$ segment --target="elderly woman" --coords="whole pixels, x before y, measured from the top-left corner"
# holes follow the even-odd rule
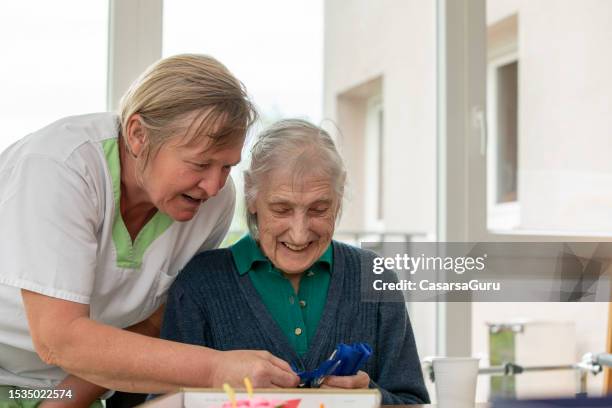
[[[225,235],[233,214],[235,193],[228,171],[240,161],[245,134],[256,115],[241,83],[218,61],[202,55],[180,55],[156,62],[131,87],[121,101],[119,114],[103,113],[64,118],[20,140],[0,155],[0,221],[3,233],[0,239],[0,406],[36,406],[41,398],[67,396],[70,406],[83,406],[109,389],[143,392],[170,391],[182,386],[220,386],[223,382],[240,383],[245,375],[253,376],[260,385],[293,386],[299,381],[287,363],[269,353],[249,351],[224,352],[158,339],[167,290],[180,271],[197,252],[217,247]],[[58,393],[41,392],[60,383]]]
[[[429,402],[413,336],[404,303],[366,303],[360,301],[360,258],[369,255],[361,250],[332,240],[335,224],[340,211],[345,181],[345,169],[332,140],[324,130],[302,120],[285,120],[276,124],[262,134],[252,149],[251,164],[245,175],[245,193],[249,234],[229,248],[204,252],[191,261],[171,288],[162,330],[162,338],[224,350],[245,349],[266,350],[292,364],[300,370],[313,370],[330,355],[338,343],[368,342],[375,352],[363,370],[353,376],[329,377],[324,384],[329,387],[356,388],[376,387],[382,392],[384,405]]]

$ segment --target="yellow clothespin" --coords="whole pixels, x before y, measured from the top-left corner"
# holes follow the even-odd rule
[[[248,395],[250,400],[251,399],[253,398],[253,387],[251,382],[249,378],[245,376],[244,381],[245,387]]]
[[[235,392],[229,384],[225,383],[223,385],[223,389],[226,393],[227,394],[232,406],[232,408],[237,408],[237,405]]]

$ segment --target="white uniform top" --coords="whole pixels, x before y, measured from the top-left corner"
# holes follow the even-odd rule
[[[57,298],[89,305],[91,319],[116,327],[125,328],[146,319],[163,303],[167,291],[179,272],[196,253],[219,246],[227,231],[233,215],[235,200],[235,188],[230,178],[218,195],[204,202],[192,220],[185,222],[174,222],[166,215],[158,212],[145,226],[133,243],[119,213],[120,176],[118,142],[119,121],[115,115],[107,113],[65,118],[19,140],[0,155],[0,348],[0,384],[34,388],[56,386],[67,374],[58,367],[47,365],[39,358],[34,349],[20,292],[21,288]]]

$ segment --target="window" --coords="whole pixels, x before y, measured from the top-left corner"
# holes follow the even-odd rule
[[[488,18],[487,41],[488,79],[487,83],[488,154],[486,227],[493,233],[503,233],[556,236],[609,236],[612,229],[612,169],[608,155],[612,148],[609,135],[612,129],[609,112],[603,106],[609,106],[612,93],[612,83],[608,74],[612,68],[612,62],[605,53],[598,52],[612,37],[612,31],[601,16],[611,12],[610,5],[591,0],[582,9],[568,3],[559,8],[546,1],[535,4],[512,1],[488,0],[485,5]],[[571,36],[569,32],[580,32],[580,40]]]
[[[376,96],[369,99],[367,103],[366,117],[365,148],[365,176],[366,174],[365,187],[366,193],[364,199],[366,208],[365,211],[365,224],[368,230],[373,231],[382,231],[384,227],[384,115],[383,104],[381,96]]]
[[[517,171],[518,163],[517,156],[518,152],[517,147],[518,138],[517,131],[518,90],[517,86],[518,62],[514,61],[495,68],[496,97],[495,123],[496,147],[495,153],[496,159],[496,188],[494,200],[496,204],[513,202],[517,201]]]
[[[237,78],[243,82],[256,103],[265,123],[286,117],[302,117],[318,123],[321,119],[322,102],[323,16],[323,2],[302,0],[290,2],[267,0],[248,2],[237,0],[222,1],[181,0],[164,2],[163,15],[163,57],[184,52],[197,52],[211,55],[227,66]]]
[[[612,30],[606,18],[612,11],[612,3],[590,0],[580,3],[548,1],[530,2],[507,0],[439,0],[439,15],[445,18],[438,26],[439,44],[438,53],[442,56],[438,87],[441,91],[438,124],[442,142],[448,144],[439,156],[440,180],[447,196],[439,195],[442,208],[439,227],[446,228],[447,235],[458,240],[508,242],[610,241],[612,213],[612,167],[607,157],[612,149],[609,136],[612,130],[608,106],[612,105],[611,57],[601,51],[612,38]],[[487,159],[482,150],[481,129],[470,116],[486,103],[487,42],[486,27],[512,15],[520,16],[517,32],[518,89],[517,196],[520,201],[520,228],[496,230],[488,229],[487,182]],[[448,348],[458,342],[462,346],[453,350],[456,355],[474,354],[483,357],[481,364],[486,366],[489,354],[487,322],[500,323],[519,318],[541,321],[571,321],[576,327],[575,362],[586,352],[605,348],[607,303],[473,303],[466,309],[460,304],[438,304],[442,313],[438,313],[438,341]],[[602,390],[600,377],[589,378],[589,394],[596,395]],[[479,382],[477,401],[487,398],[486,381]],[[547,393],[556,382],[538,382],[540,395]],[[564,390],[567,395],[573,395],[575,387]]]
[[[236,0],[222,1],[181,0],[164,2],[163,15],[163,57],[186,52],[195,52],[211,55],[225,65],[246,87],[260,114],[260,122],[253,127],[250,138],[263,128],[282,118],[304,118],[318,125],[321,121],[322,102],[323,32],[323,2],[303,0],[288,2],[269,0],[250,2]],[[230,244],[241,236],[246,229],[242,172],[249,159],[245,154],[242,162],[231,173],[236,185],[237,194],[236,209],[229,236],[224,244]]]
[[[517,16],[513,15],[489,26],[487,36],[487,52],[488,56],[487,83],[488,150],[487,169],[487,225],[489,229],[496,230],[517,228],[520,223],[520,207],[518,197],[518,173],[519,169],[518,146],[519,78],[519,66],[517,46]]]
[[[385,192],[384,186],[385,182],[384,177],[385,168],[389,161],[385,161],[384,140],[384,113],[382,92],[383,78],[379,77],[359,83],[337,95],[337,121],[340,131],[340,139],[338,145],[344,158],[348,176],[349,198],[351,205],[345,206],[342,217],[340,230],[354,232],[359,232],[361,240],[368,236],[373,239],[369,234],[385,232],[384,218]]]
[[[0,119],[3,129],[0,139],[0,151],[27,134],[65,116],[102,111],[106,110],[107,73],[108,0],[97,0],[84,2],[77,0],[66,0],[59,2],[18,1],[4,2],[0,5],[0,48],[3,54],[0,72],[2,95],[0,102]]]
[[[612,104],[612,83],[608,73],[612,68],[612,60],[601,51],[612,38],[612,31],[604,16],[612,12],[612,4],[588,0],[579,7],[571,2],[562,4],[552,1],[530,2],[490,0],[478,2],[465,1],[466,7],[480,8],[473,14],[483,17],[486,11],[488,26],[488,81],[487,85],[489,138],[488,157],[473,155],[469,156],[469,167],[478,170],[470,174],[469,184],[472,196],[487,198],[489,203],[483,206],[478,199],[469,204],[476,209],[469,217],[467,237],[472,241],[540,242],[545,241],[609,241],[612,228],[612,168],[607,157],[612,149],[609,136],[612,131],[608,110],[601,107]],[[532,321],[573,322],[576,335],[574,361],[578,361],[584,353],[594,350],[604,350],[606,337],[607,303],[474,303],[462,322],[472,325],[472,353],[482,356],[485,366],[489,355],[487,323],[507,323],[520,318]],[[514,185],[504,183],[504,177],[498,177],[500,166],[492,165],[491,159],[508,158],[499,152],[509,148],[516,151],[516,196],[521,210],[515,213],[519,221],[497,228],[491,228],[491,219],[496,209],[512,203],[504,200]],[[497,41],[498,49],[491,50],[491,30],[512,22],[516,23],[515,48]],[[506,115],[504,120],[497,120],[499,108],[491,109],[491,103],[499,104],[501,98],[506,110],[514,106],[514,89],[516,89],[516,148],[513,142],[513,115]],[[480,74],[481,64],[473,63],[463,75],[470,78],[469,88],[480,90],[484,82]],[[601,393],[601,377],[590,377],[588,385],[590,395]],[[540,381],[539,393],[552,393],[557,385],[556,381]],[[483,30],[479,27],[470,33],[469,44],[481,44]],[[472,25],[485,24],[485,18],[478,18]],[[574,387],[564,389],[565,396],[573,394]],[[471,49],[469,55],[479,55],[480,50]],[[579,41],[570,33],[577,33],[581,34]],[[519,397],[525,395],[519,387],[517,393]],[[505,146],[499,150],[494,143]],[[460,63],[450,69],[460,69]],[[462,108],[470,112],[471,105]]]

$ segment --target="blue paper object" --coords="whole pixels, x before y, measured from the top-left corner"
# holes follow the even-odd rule
[[[300,378],[300,387],[318,388],[327,376],[331,375],[338,376],[346,376],[355,375],[364,365],[372,353],[371,347],[366,343],[357,343],[349,345],[341,343],[337,347],[327,360],[320,364],[318,368],[312,371],[298,372],[294,366],[294,370]]]

